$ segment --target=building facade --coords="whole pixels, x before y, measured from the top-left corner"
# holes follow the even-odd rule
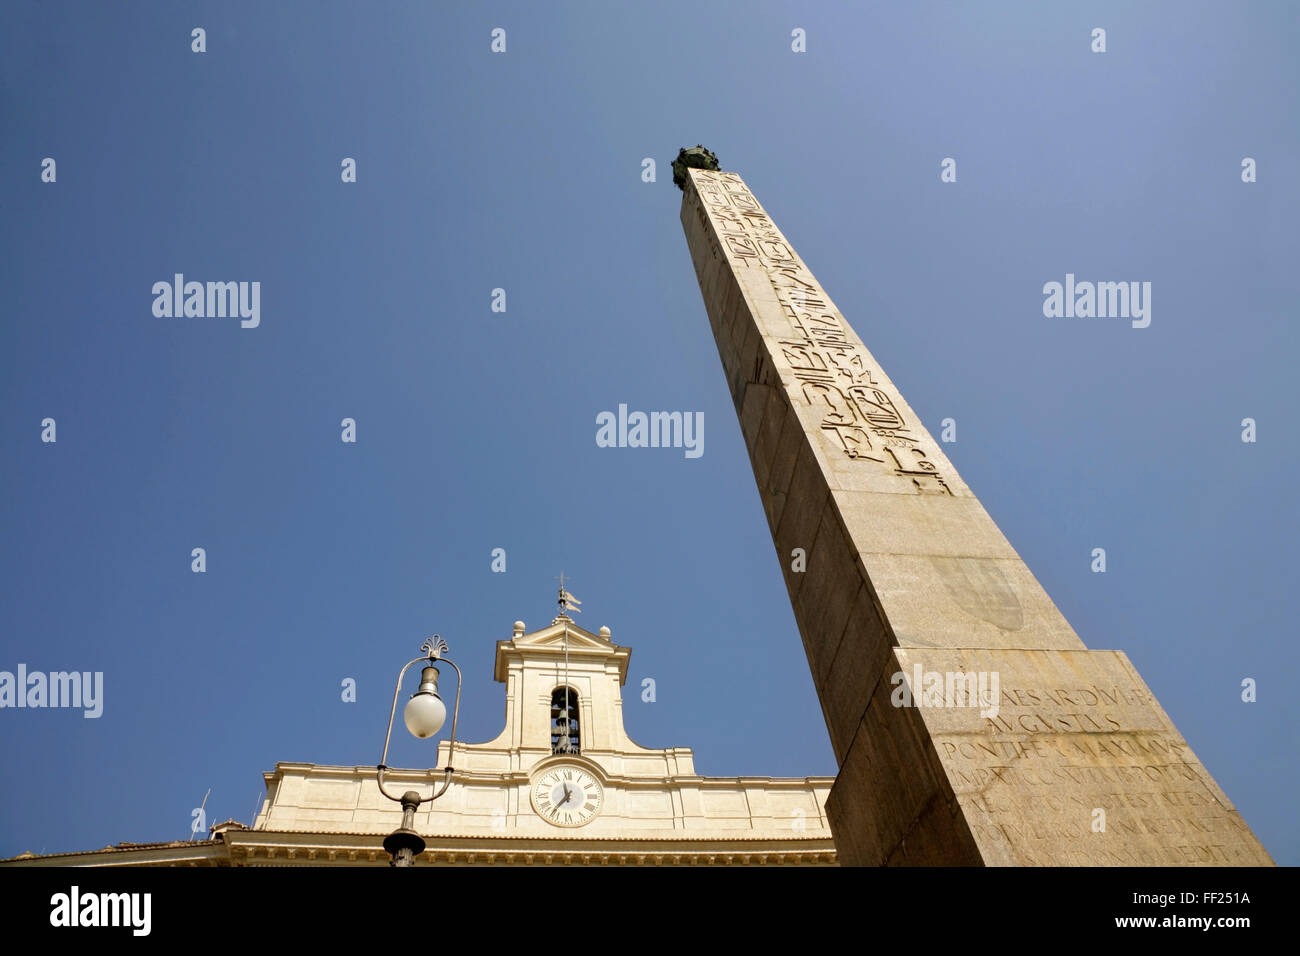
[[[703,777],[696,774],[691,748],[646,749],[632,741],[623,727],[622,692],[631,651],[613,643],[608,627],[592,634],[561,613],[548,626],[528,634],[522,622],[515,622],[510,639],[496,642],[494,676],[506,690],[505,725],[498,737],[483,743],[439,743],[437,770],[386,770],[385,781],[390,792],[415,791],[426,797],[444,782],[443,768],[453,766],[450,787],[438,800],[421,804],[413,825],[427,843],[415,865],[646,865],[833,865],[836,858],[824,806],[834,778]],[[344,767],[281,762],[266,775],[266,801],[251,828],[231,820],[213,827],[209,841],[120,845],[86,853],[17,857],[4,865],[388,865],[382,839],[401,824],[401,808],[378,791],[375,766]]]

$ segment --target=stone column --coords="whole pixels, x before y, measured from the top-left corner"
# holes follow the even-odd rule
[[[682,166],[682,224],[839,767],[827,809],[841,863],[870,865],[1272,865],[1268,855],[1186,743],[1122,651],[1087,649],[747,186],[736,173]]]

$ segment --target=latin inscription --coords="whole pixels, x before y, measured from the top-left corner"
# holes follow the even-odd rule
[[[1170,865],[1261,862],[1249,830],[1234,809],[1222,803],[1186,742],[1173,731],[1132,731],[1125,710],[1149,696],[1141,687],[1066,689],[1019,688],[1003,692],[999,715],[981,719],[983,733],[936,733],[933,738],[954,791],[978,840],[1003,847],[1019,862],[1040,864],[1107,863],[1118,865]],[[1096,829],[1097,810],[1104,811],[1105,829]]]
[[[997,711],[989,716],[961,706],[919,709],[956,800],[986,859],[1012,865],[1266,865],[1270,862],[1238,813],[1222,793],[1122,653],[1106,651],[1022,651],[979,649],[945,650],[898,649],[900,667],[919,666],[929,670],[996,671],[1000,673]]]

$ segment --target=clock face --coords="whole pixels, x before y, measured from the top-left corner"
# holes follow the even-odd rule
[[[535,811],[550,823],[559,826],[583,826],[597,815],[603,802],[603,790],[592,774],[578,766],[557,765],[550,768],[533,780],[531,790],[531,798]]]

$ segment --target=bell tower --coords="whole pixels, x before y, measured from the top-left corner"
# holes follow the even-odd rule
[[[523,767],[559,752],[579,753],[593,757],[638,748],[624,730],[621,688],[626,681],[631,649],[613,644],[608,626],[593,634],[563,613],[542,629],[527,634],[523,621],[515,621],[511,639],[496,642],[494,679],[506,685],[505,727],[496,739],[480,746],[510,750],[517,767]],[[565,714],[566,690],[569,713]]]

